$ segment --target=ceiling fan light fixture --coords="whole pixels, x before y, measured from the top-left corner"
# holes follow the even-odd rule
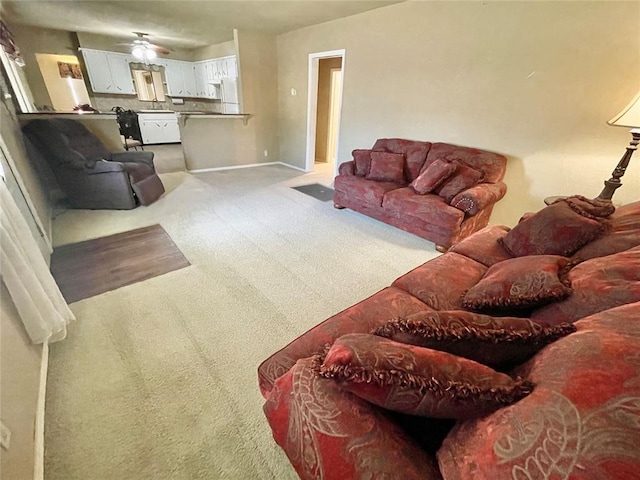
[[[136,45],[132,48],[131,52],[133,56],[137,59],[141,60],[145,58],[146,50],[145,46],[140,45]]]

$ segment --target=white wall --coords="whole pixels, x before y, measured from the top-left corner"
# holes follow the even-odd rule
[[[304,168],[306,131],[307,71],[308,53],[345,48],[346,54],[339,162],[348,161],[352,149],[372,146],[377,137],[399,137],[455,143],[498,151],[508,156],[507,196],[496,206],[491,222],[513,225],[524,211],[541,209],[545,196],[577,193],[596,197],[631,139],[627,131],[604,123],[625,106],[640,88],[640,62],[636,62],[640,44],[640,2],[434,2],[410,1],[278,36],[280,160]],[[625,204],[640,197],[640,157],[633,160],[613,201]],[[289,95],[290,88],[297,88],[298,96]]]

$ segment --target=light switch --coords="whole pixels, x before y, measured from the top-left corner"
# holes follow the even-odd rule
[[[7,426],[2,422],[0,422],[0,444],[3,449],[8,450],[9,450],[11,437],[11,432]]]
[[[297,90],[295,88],[291,88],[291,96],[296,96],[297,94]]]

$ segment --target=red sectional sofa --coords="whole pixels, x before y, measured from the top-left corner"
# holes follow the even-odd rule
[[[444,250],[471,234],[486,226],[495,203],[505,195],[507,187],[502,180],[506,170],[506,158],[502,155],[477,149],[442,143],[434,143],[393,138],[377,139],[371,150],[353,150],[354,159],[340,165],[339,174],[335,179],[334,205],[338,208],[349,208],[431,241]]]
[[[259,387],[266,400],[264,411],[275,438],[302,479],[349,479],[354,478],[479,480],[551,478],[564,479],[640,479],[640,261],[640,201],[614,210],[607,204],[572,196],[525,217],[512,229],[502,226],[487,227],[458,243],[451,250],[398,278],[392,285],[317,325],[265,360],[258,368]]]

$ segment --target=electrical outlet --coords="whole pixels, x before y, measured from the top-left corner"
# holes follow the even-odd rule
[[[264,157],[268,157],[268,150],[264,150]]]
[[[7,426],[2,422],[0,422],[0,444],[3,449],[8,450],[9,450],[11,437],[11,432]]]
[[[290,90],[291,96],[296,96],[297,94],[297,90],[295,88],[291,88]]]

